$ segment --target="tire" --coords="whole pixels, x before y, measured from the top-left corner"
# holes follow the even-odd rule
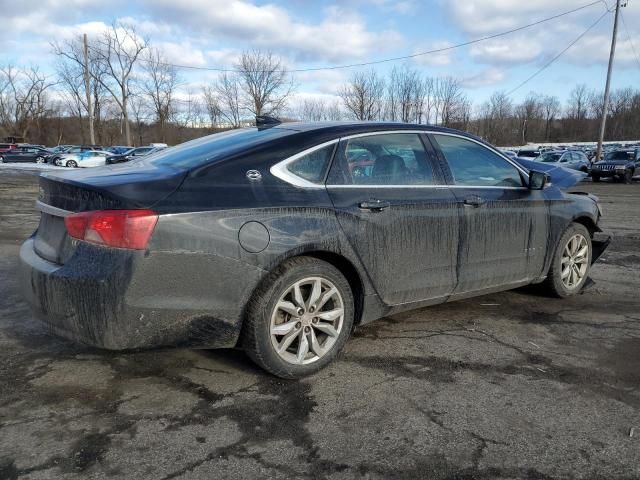
[[[596,182],[600,182],[601,179],[599,175],[592,175],[592,181],[598,183]]]
[[[38,164],[41,164],[46,163],[44,157],[40,156],[39,156],[35,158],[35,162]]]
[[[622,176],[622,181],[626,184],[632,184],[633,172],[629,169],[627,170],[626,170],[623,177]]]
[[[76,164],[78,163],[73,160],[70,160],[66,162],[66,167],[72,168],[76,168],[78,165]]]
[[[346,342],[352,330],[354,318],[354,301],[350,285],[342,273],[331,264],[311,257],[296,257],[286,261],[274,270],[257,289],[248,304],[244,323],[241,343],[248,356],[262,368],[279,377],[287,379],[299,378],[315,373],[323,368],[336,358]],[[315,317],[310,305],[319,281],[320,287],[313,303],[326,301],[315,314],[321,316],[325,313],[327,321]],[[331,318],[326,312],[338,312],[342,307],[342,317]],[[296,303],[294,295],[297,283],[300,301]],[[279,326],[283,334],[274,333],[274,328]],[[326,295],[333,291],[334,286],[336,291],[325,300]],[[287,311],[276,306],[287,305]],[[304,348],[303,338],[308,347]],[[304,310],[299,306],[304,304]]]
[[[2,156],[0,156],[0,163],[5,163],[4,157]]]
[[[548,291],[553,295],[561,298],[565,298],[579,293],[587,280],[590,269],[592,256],[592,248],[591,237],[588,230],[582,224],[572,223],[561,236],[555,251],[545,284]],[[572,248],[575,244],[570,244],[577,236],[581,236],[584,240],[584,244],[587,248],[585,255],[577,255],[584,248],[581,244],[574,253],[568,255],[579,261],[567,261],[567,256],[567,252],[571,252]],[[567,265],[571,271],[573,266],[577,267],[580,274],[578,282],[571,272],[569,278],[563,279],[563,269],[563,265]],[[566,266],[564,272],[566,274]]]

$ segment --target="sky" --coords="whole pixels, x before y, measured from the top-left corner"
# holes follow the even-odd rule
[[[43,71],[53,74],[55,60],[50,44],[83,33],[95,35],[116,19],[130,23],[173,63],[198,67],[233,68],[234,61],[244,49],[270,50],[282,57],[288,68],[298,69],[344,65],[412,54],[459,43],[508,30],[588,4],[591,0],[316,0],[109,0],[0,0],[3,24],[0,34],[0,65],[39,66]],[[615,4],[614,0],[602,0],[595,5],[540,25],[491,40],[437,54],[419,56],[409,60],[382,63],[372,67],[384,75],[394,66],[406,64],[430,76],[453,76],[461,80],[467,94],[476,104],[486,100],[495,90],[510,91],[565,48],[610,7]],[[552,65],[511,95],[514,100],[522,100],[531,90],[565,99],[576,84],[584,83],[593,88],[603,90],[614,15],[608,13],[596,26]],[[638,86],[640,79],[640,0],[627,0],[627,7],[622,9],[612,87]],[[357,68],[295,73],[297,98],[332,97]],[[199,90],[201,86],[216,80],[215,71],[180,69],[182,92]]]

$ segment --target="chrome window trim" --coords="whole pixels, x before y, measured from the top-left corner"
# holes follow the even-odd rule
[[[527,171],[496,149],[467,136],[454,133],[415,129],[410,130],[387,130],[354,134],[340,137],[309,148],[283,160],[270,167],[270,173],[276,177],[296,187],[307,189],[338,188],[447,188],[457,189],[459,188],[482,189],[529,190],[524,186],[520,187],[473,185],[449,185],[445,184],[423,185],[384,185],[370,184],[364,185],[318,184],[302,178],[290,172],[287,168],[289,164],[306,155],[320,149],[344,140],[384,134],[410,134],[443,135],[461,138],[477,144],[498,155],[524,175],[528,180],[529,176]]]
[[[41,212],[60,217],[65,217],[71,215],[73,212],[49,205],[44,203],[37,199],[36,204],[37,210],[41,211]]]
[[[315,183],[300,177],[294,174],[288,170],[287,166],[302,157],[314,152],[315,151],[337,143],[341,140],[338,138],[320,144],[302,151],[277,163],[270,168],[270,173],[276,177],[296,187],[308,189],[320,189],[325,188],[324,184]]]
[[[464,188],[469,189],[490,189],[513,190],[530,190],[526,187],[495,186],[455,185],[438,184],[432,185],[403,185],[405,184],[394,185],[359,184],[345,185],[327,185],[326,188],[372,188],[370,187],[379,188],[409,188],[438,189],[436,188],[445,189],[460,189]]]

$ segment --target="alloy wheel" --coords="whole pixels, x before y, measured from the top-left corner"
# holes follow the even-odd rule
[[[44,158],[42,157],[36,157],[36,159],[35,160],[37,164],[41,164],[44,163]]]
[[[302,365],[315,362],[329,352],[335,344],[343,328],[345,311],[343,299],[337,287],[328,279],[321,277],[308,277],[294,283],[287,288],[276,303],[270,319],[270,335],[272,345],[278,355],[288,363]]]
[[[564,285],[567,289],[572,290],[576,288],[580,285],[588,270],[589,245],[587,239],[581,234],[575,234],[569,239],[564,248],[561,260],[561,278]]]

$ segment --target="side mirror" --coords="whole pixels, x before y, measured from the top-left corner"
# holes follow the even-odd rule
[[[529,183],[528,188],[531,190],[542,190],[551,183],[551,179],[549,175],[543,172],[535,171],[529,171]]]

